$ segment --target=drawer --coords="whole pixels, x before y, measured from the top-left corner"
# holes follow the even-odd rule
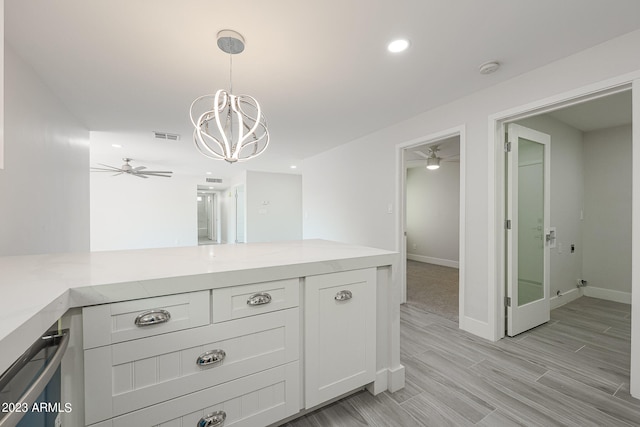
[[[87,424],[93,423],[130,412],[238,378],[270,368],[298,360],[300,344],[299,309],[295,308],[207,326],[91,349],[85,351],[85,411]],[[197,359],[204,353],[220,349],[225,353],[215,352],[222,361],[203,366],[196,364]]]
[[[289,279],[216,289],[212,290],[212,307],[214,323],[260,314],[297,306],[299,305],[299,298],[300,278]]]
[[[220,411],[225,413],[224,427],[263,427],[295,414],[299,411],[300,401],[300,375],[298,362],[291,363],[241,378],[231,382],[209,388],[175,399],[152,406],[97,424],[91,427],[172,426],[188,426],[197,427],[201,419],[209,414]]]
[[[210,322],[210,291],[203,291],[128,301],[87,307],[83,308],[83,345],[85,349],[162,334],[179,330],[205,325]],[[165,310],[171,318],[163,322],[162,314],[150,314],[146,319],[148,324],[135,325],[137,318],[150,312]],[[153,319],[155,315],[155,323]]]

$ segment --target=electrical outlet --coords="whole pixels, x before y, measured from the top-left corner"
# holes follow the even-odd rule
[[[575,244],[571,244],[570,249],[571,253],[575,253]]]

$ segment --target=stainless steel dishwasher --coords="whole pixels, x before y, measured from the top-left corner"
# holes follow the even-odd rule
[[[0,376],[0,427],[56,427],[59,413],[65,411],[65,405],[61,400],[61,384],[60,365],[69,341],[69,332],[65,330],[49,332],[39,339],[15,362]]]

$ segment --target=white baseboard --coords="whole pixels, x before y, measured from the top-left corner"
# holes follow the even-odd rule
[[[496,341],[497,339],[493,335],[487,322],[482,322],[472,318],[464,316],[459,316],[459,328],[465,331],[491,341]]]
[[[560,297],[555,295],[550,298],[550,309],[552,310],[556,308],[564,305],[581,297],[582,295],[578,288],[576,288],[569,291],[562,293]]]
[[[627,304],[631,304],[632,298],[631,293],[627,292],[617,291],[608,289],[589,286],[582,288],[582,289],[585,296],[607,300]]]
[[[397,367],[389,369],[388,386],[388,390],[392,393],[401,389],[405,387],[405,367],[400,364]]]
[[[459,262],[457,261],[437,258],[419,255],[413,254],[407,254],[407,259],[411,260],[438,265],[455,268],[459,268]]]
[[[405,369],[403,365],[399,364],[396,368],[388,368],[382,369],[376,372],[376,378],[374,382],[367,385],[366,388],[371,394],[376,395],[387,390],[394,392],[404,388],[405,384]]]
[[[371,394],[376,395],[388,389],[388,380],[389,370],[386,368],[379,370],[376,373],[375,381],[367,385],[366,388]]]

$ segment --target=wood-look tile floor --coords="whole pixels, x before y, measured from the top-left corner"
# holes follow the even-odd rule
[[[406,387],[393,394],[386,392],[375,397],[363,391],[286,424],[290,427],[411,426],[613,426],[640,426],[640,401],[629,396],[630,336],[630,305],[583,297],[551,312],[551,322],[518,336],[493,343],[459,330],[456,323],[415,307],[405,306],[401,307],[401,358],[406,370]]]

